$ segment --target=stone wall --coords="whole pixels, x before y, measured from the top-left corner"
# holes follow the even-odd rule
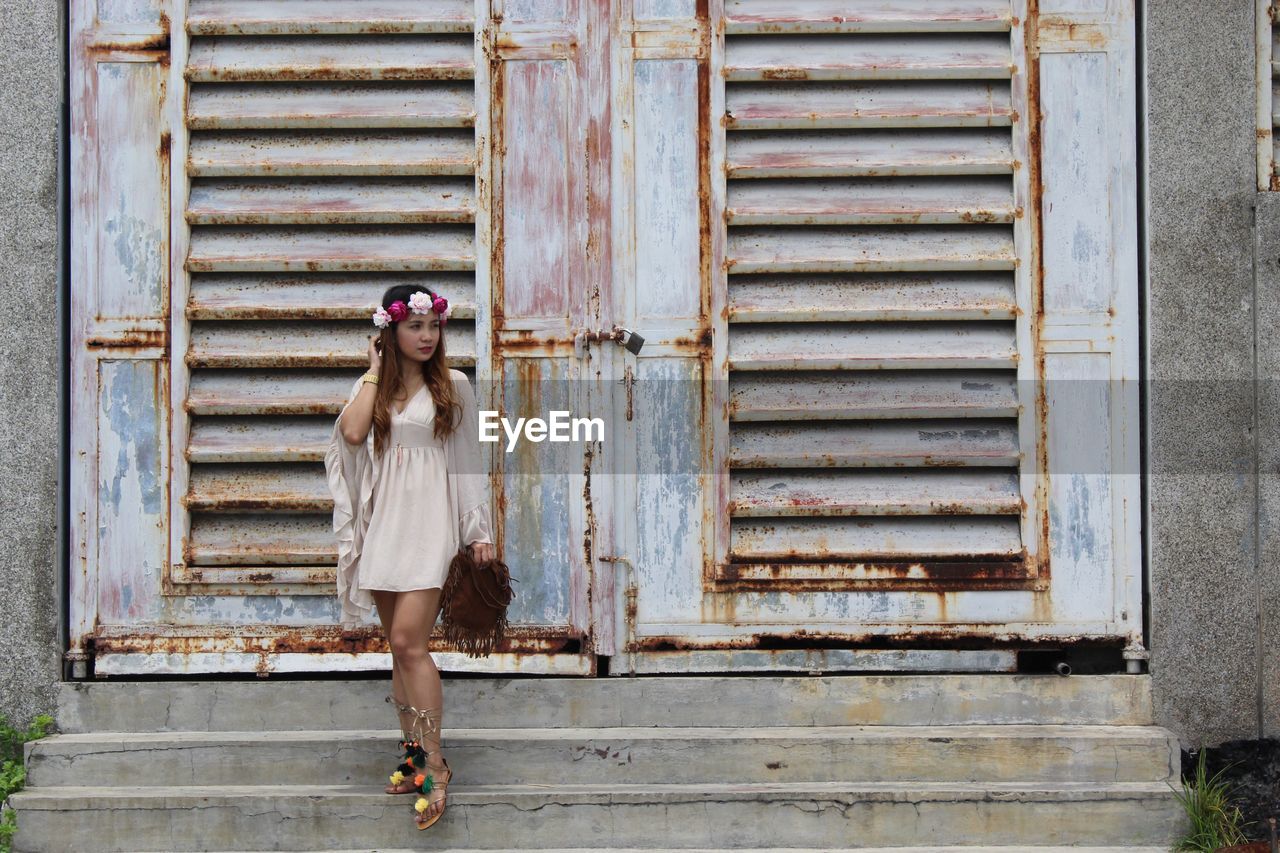
[[[1257,191],[1254,3],[1250,0],[1215,3],[1210,14],[1201,0],[1152,0],[1145,5],[1149,289],[1147,308],[1150,409],[1148,416],[1152,670],[1158,719],[1191,745],[1280,733],[1280,580],[1277,570],[1277,439],[1280,414],[1268,383],[1254,380],[1276,375],[1280,329],[1277,301],[1280,213],[1276,195]]]
[[[21,726],[38,712],[52,712],[61,669],[58,638],[61,616],[57,542],[61,396],[59,383],[61,295],[58,278],[58,169],[61,98],[62,21],[56,0],[5,4],[0,11],[0,152],[0,297],[5,308],[0,317],[0,497],[0,692],[0,710]]]

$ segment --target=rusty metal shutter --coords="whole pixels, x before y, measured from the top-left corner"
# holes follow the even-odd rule
[[[76,0],[73,78],[73,258],[73,661],[96,660],[99,673],[344,668],[386,665],[375,639],[332,631],[330,508],[320,463],[327,431],[362,363],[370,297],[391,281],[425,280],[449,291],[459,309],[450,351],[502,378],[496,401],[523,413],[542,357],[579,369],[578,335],[620,318],[650,337],[642,355],[582,348],[618,382],[693,377],[696,394],[674,394],[639,412],[611,454],[715,462],[715,478],[595,478],[588,449],[581,479],[498,509],[505,544],[542,543],[546,560],[523,560],[522,655],[476,664],[534,671],[591,672],[596,654],[629,649],[640,669],[724,669],[778,665],[768,643],[962,640],[1123,639],[1141,657],[1137,372],[1135,33],[1131,0],[949,0],[645,3],[641,14],[594,5],[479,5],[486,26],[477,41],[469,7],[452,3],[200,0],[178,8],[172,40],[157,6],[141,21]],[[556,243],[573,292],[558,294],[528,269],[542,235]],[[590,88],[598,69],[618,57],[600,44],[617,44],[632,73],[609,74],[610,90]],[[652,312],[632,296],[646,284],[674,297]],[[525,471],[504,468],[505,486],[523,489]],[[582,391],[584,415],[609,402]],[[610,121],[581,121],[608,102]]]
[[[188,530],[175,520],[173,581],[212,592],[301,592],[332,581],[335,554],[322,460],[330,429],[364,360],[373,297],[391,283],[419,282],[448,293],[456,307],[451,328],[451,362],[474,366],[475,173],[473,4],[451,0],[379,0],[375,3],[337,3],[314,0],[192,0],[188,12],[189,54],[180,59],[189,88],[185,119],[190,148],[179,152],[191,182],[184,213],[190,231],[186,253],[190,284],[185,324],[174,323],[174,353],[184,355],[187,371],[175,370],[175,437],[189,435],[182,448],[188,465],[174,467],[175,494],[184,496]]]
[[[1023,90],[1011,83],[1022,48],[1008,2],[972,0],[942,4],[913,0],[860,4],[822,0],[728,0],[723,48],[727,299],[731,485],[728,579],[748,582],[787,580],[839,587],[896,580],[895,588],[909,588],[912,581],[965,585],[1028,581],[1036,574],[1024,530],[1028,503],[1020,488],[1019,469],[1034,462],[1032,416],[1019,392],[1019,366],[1029,352],[1029,312],[1026,126],[1014,124]]]
[[[861,665],[846,649],[870,642],[919,646],[1106,638],[1135,662],[1143,656],[1141,617],[1135,27],[1131,0],[866,0],[713,0],[708,4],[707,121],[711,356],[708,363],[714,483],[710,485],[711,566],[672,561],[636,570],[641,608],[626,621],[629,672]]]

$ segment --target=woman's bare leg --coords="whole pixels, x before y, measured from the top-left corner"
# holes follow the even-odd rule
[[[396,598],[399,592],[384,590],[371,590],[383,629],[384,636],[390,637]],[[404,690],[403,675],[396,656],[392,654],[392,694],[396,701],[405,704],[412,704]],[[413,725],[413,713],[402,711],[397,707],[396,712],[401,733],[409,732]],[[413,780],[409,778],[398,786],[388,784],[384,790],[388,793],[408,793]]]
[[[434,588],[399,592],[395,601],[389,639],[393,656],[398,661],[403,687],[409,704],[420,710],[433,710],[438,720],[443,708],[442,687],[438,670],[429,650],[429,637],[438,615],[441,589]],[[449,774],[441,761],[439,729],[429,731],[427,719],[415,723],[422,733],[421,742],[423,749],[429,751],[428,768],[436,774],[438,780],[447,782]],[[429,805],[421,818],[430,819],[441,810],[440,802],[445,795],[437,789],[426,795]]]

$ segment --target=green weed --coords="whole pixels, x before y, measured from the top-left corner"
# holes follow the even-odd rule
[[[1190,822],[1190,830],[1175,844],[1174,851],[1201,851],[1211,853],[1218,848],[1246,843],[1248,840],[1241,828],[1243,818],[1239,808],[1230,804],[1230,784],[1221,779],[1226,767],[1209,778],[1206,768],[1206,751],[1200,750],[1193,779],[1182,781],[1182,791],[1174,791]]]
[[[13,728],[4,714],[0,713],[0,802],[7,804],[0,819],[0,853],[10,853],[13,836],[16,830],[16,816],[13,810],[7,807],[8,796],[22,788],[25,780],[25,770],[23,758],[23,744],[46,736],[54,723],[54,717],[44,714],[37,715],[25,731]]]

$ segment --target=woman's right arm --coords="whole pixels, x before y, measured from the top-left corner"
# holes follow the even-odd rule
[[[358,391],[339,416],[338,427],[347,444],[358,445],[365,442],[372,424],[374,403],[377,391],[375,383],[369,382],[360,382]],[[370,337],[369,346],[370,372],[376,374],[380,373],[380,357],[374,345],[377,337]]]

